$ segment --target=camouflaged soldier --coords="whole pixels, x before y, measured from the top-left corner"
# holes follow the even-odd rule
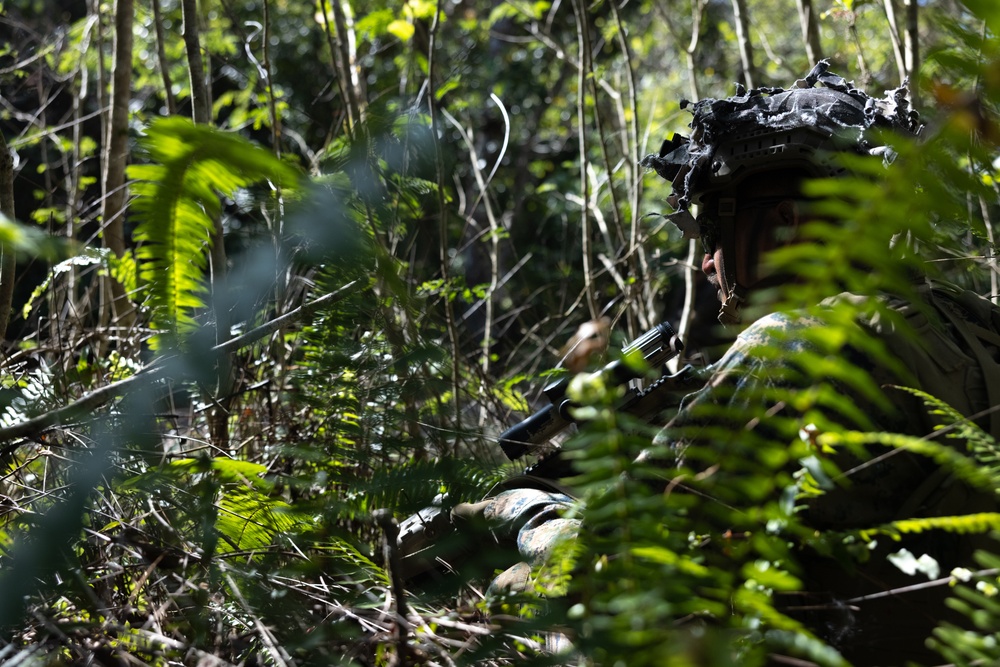
[[[706,249],[701,267],[718,290],[721,323],[739,324],[748,299],[789,277],[763,273],[760,260],[770,250],[794,242],[806,214],[800,185],[807,178],[840,176],[845,172],[836,153],[847,152],[892,162],[892,148],[877,144],[878,130],[912,136],[919,131],[916,115],[910,110],[904,89],[890,92],[885,99],[872,98],[820,65],[791,88],[749,91],[728,99],[700,101],[694,105],[691,138],[675,138],[643,162],[673,184],[674,221],[688,236],[700,236]],[[891,368],[853,349],[843,355],[881,387],[904,384],[934,395],[996,437],[1000,435],[1000,414],[988,410],[1000,402],[1000,311],[974,293],[919,278],[912,288],[913,302],[891,295],[832,294],[825,303],[850,302],[858,313],[873,312],[868,303],[875,300],[901,316],[906,327],[882,318],[858,316],[858,333],[879,340],[911,374],[903,379]],[[805,590],[795,606],[810,609],[803,619],[856,665],[903,664],[908,660],[934,660],[923,643],[945,613],[946,586],[899,593],[918,581],[897,569],[885,556],[900,547],[882,541],[863,570],[850,576],[834,561],[805,553],[800,557]],[[952,480],[947,472],[926,458],[895,450],[892,456],[867,462],[838,460],[848,485],[838,485],[808,505],[804,521],[815,528],[844,530],[873,527],[903,518],[959,515],[996,509],[993,501]],[[710,368],[711,375],[704,388],[690,396],[658,440],[676,450],[699,437],[699,414],[746,414],[747,402],[795,388],[802,376],[794,362],[815,344],[809,334],[823,322],[795,312],[766,314],[745,327],[724,357]],[[886,388],[889,407],[876,407],[857,396],[854,404],[865,407],[871,430],[927,437],[938,424],[918,396]],[[909,541],[909,550],[936,560],[944,573],[967,560],[981,540],[938,533]],[[730,424],[733,429],[767,428],[767,416],[778,412],[777,402],[758,406],[759,424]],[[845,427],[856,427],[848,417],[837,417]],[[688,211],[693,203],[700,208],[697,220]]]
[[[834,154],[845,151],[891,162],[892,149],[878,143],[872,130],[883,129],[914,136],[919,126],[902,89],[874,99],[828,71],[822,62],[807,77],[786,90],[778,88],[743,91],[731,98],[703,100],[692,105],[691,137],[676,137],[642,162],[673,184],[674,223],[688,236],[701,238],[706,249],[701,267],[718,290],[723,324],[739,325],[750,297],[788,278],[763,272],[761,258],[772,249],[796,241],[796,232],[805,220],[801,184],[807,178],[838,176],[844,172]],[[971,293],[927,282],[917,289],[922,305],[883,295],[831,295],[831,299],[861,304],[877,298],[901,314],[922,337],[908,337],[887,321],[858,319],[858,330],[883,342],[913,374],[908,385],[927,390],[965,415],[977,415],[1000,403],[999,316],[990,303]],[[816,596],[809,624],[856,664],[899,664],[931,657],[922,645],[939,618],[941,588],[902,595],[888,593],[913,582],[877,554],[863,576],[848,577],[835,563],[804,557],[806,591]],[[806,381],[789,360],[813,345],[808,332],[819,323],[810,316],[774,312],[748,324],[722,359],[707,369],[704,387],[689,396],[658,438],[660,448],[681,457],[686,443],[698,441],[704,414],[745,414],[749,403]],[[905,454],[879,464],[848,469],[851,485],[833,490],[809,508],[807,521],[819,528],[866,528],[909,516],[940,516],[992,509],[991,502],[950,481],[931,461]],[[525,563],[538,563],[559,540],[573,535],[578,523],[560,513],[572,503],[569,497],[544,488],[510,488],[480,503],[455,508],[455,523],[489,520],[498,536],[515,542]],[[868,415],[880,430],[924,436],[936,425],[915,396],[899,391],[886,394],[893,405]],[[971,545],[956,540],[929,540],[914,546],[947,567],[966,555]],[[518,588],[526,583],[530,567],[519,563],[500,576],[493,586]],[[892,372],[874,362],[867,368],[879,386],[899,383]],[[996,437],[1000,435],[1000,412],[979,422]],[[776,405],[755,405],[762,429]],[[748,423],[731,423],[734,434],[749,432]],[[697,219],[690,214],[692,204],[700,207]],[[780,346],[788,355],[772,354]]]

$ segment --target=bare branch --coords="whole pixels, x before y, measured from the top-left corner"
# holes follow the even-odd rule
[[[3,244],[0,247],[0,342],[5,337],[7,326],[9,321],[13,297],[16,262],[12,249]],[[13,180],[13,158],[2,134],[0,134],[0,212],[9,219],[13,220],[15,216],[14,205]]]
[[[67,405],[6,428],[0,429],[0,443],[34,437],[52,427],[69,422],[103,405],[130,390],[161,380],[166,370],[161,360],[141,370],[135,375],[95,390]],[[213,356],[226,355],[245,347],[269,335],[293,322],[322,308],[336,303],[352,293],[359,285],[359,281],[353,281],[333,292],[322,296],[258,327],[240,336],[213,347],[210,351]],[[12,447],[8,447],[3,451],[9,451]]]
[[[748,29],[748,12],[745,0],[732,0],[735,27],[740,53],[744,84],[748,88],[755,88],[755,71],[753,60],[753,52]]]
[[[798,8],[803,39],[810,66],[814,66],[823,56],[819,35],[819,30],[815,10],[812,0],[798,0]],[[892,0],[886,0],[886,4],[891,3]]]

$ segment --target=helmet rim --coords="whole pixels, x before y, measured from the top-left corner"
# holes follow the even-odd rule
[[[677,135],[662,145],[659,155],[647,155],[641,162],[674,185],[670,205],[685,209],[692,203],[699,203],[705,195],[735,186],[750,175],[775,170],[800,170],[808,177],[840,176],[846,172],[834,155],[845,152],[866,155],[879,155],[888,163],[895,155],[892,149],[872,139],[869,130],[875,127],[886,127],[916,136],[920,129],[916,113],[910,109],[905,86],[887,93],[886,99],[875,99],[827,70],[829,63],[822,60],[804,80],[799,80],[791,88],[761,88],[748,91],[738,90],[736,96],[722,99],[707,98],[694,104],[682,103],[682,108],[690,107],[692,115],[690,138]]]

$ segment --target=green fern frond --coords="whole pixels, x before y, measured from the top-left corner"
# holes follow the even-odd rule
[[[137,252],[140,278],[147,292],[148,303],[152,310],[151,327],[174,334],[184,333],[194,327],[194,312],[203,306],[204,279],[215,220],[221,213],[220,195],[232,197],[238,189],[266,179],[287,186],[294,185],[298,177],[296,171],[263,149],[234,134],[225,133],[207,126],[196,125],[184,118],[170,117],[153,121],[141,142],[152,163],[130,166],[129,173],[136,198],[132,205],[139,220],[134,236],[141,244]]]
[[[990,512],[956,516],[933,517],[899,520],[881,527],[874,532],[888,535],[911,534],[917,534],[933,530],[941,530],[958,534],[976,534],[987,533],[991,531],[1000,530],[1000,513]],[[864,531],[869,534],[874,531]]]
[[[289,532],[305,522],[305,517],[294,512],[289,504],[256,491],[243,490],[224,493],[219,502],[219,511],[216,528],[227,544],[234,550],[250,550],[263,549],[270,546],[277,535]],[[227,552],[228,548],[220,548],[220,552]]]
[[[899,386],[893,386],[893,388],[912,394],[923,401],[929,413],[939,418],[941,422],[940,429],[948,429],[950,437],[980,440],[990,440],[990,436],[971,420],[943,401],[926,392],[914,388]]]
[[[369,582],[379,586],[388,587],[391,583],[387,571],[368,556],[363,553],[354,545],[344,540],[337,539],[325,544],[318,544],[313,547],[318,551],[335,559],[341,567],[347,567],[355,570],[354,575],[358,584]]]
[[[944,402],[922,391],[905,387],[896,387],[922,399],[930,413],[940,419],[941,423],[937,430],[946,437],[964,441],[972,459],[991,479],[994,488],[1000,489],[1000,445],[993,437],[974,422]]]
[[[940,465],[954,472],[957,477],[976,487],[989,490],[997,488],[996,475],[972,458],[958,451],[954,447],[931,440],[903,434],[882,432],[874,433],[848,431],[839,433],[831,432],[821,434],[817,439],[817,443],[822,447],[840,448],[845,447],[857,452],[867,445],[876,445],[906,450],[930,458]]]

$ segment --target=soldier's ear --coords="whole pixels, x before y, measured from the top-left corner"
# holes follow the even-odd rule
[[[777,207],[777,211],[783,222],[787,226],[797,226],[800,220],[800,210],[798,204],[794,200],[788,199],[779,203]]]
[[[798,233],[798,227],[801,220],[801,209],[796,201],[789,199],[779,203],[776,208],[781,224],[775,231],[775,239],[781,246],[794,241]]]

